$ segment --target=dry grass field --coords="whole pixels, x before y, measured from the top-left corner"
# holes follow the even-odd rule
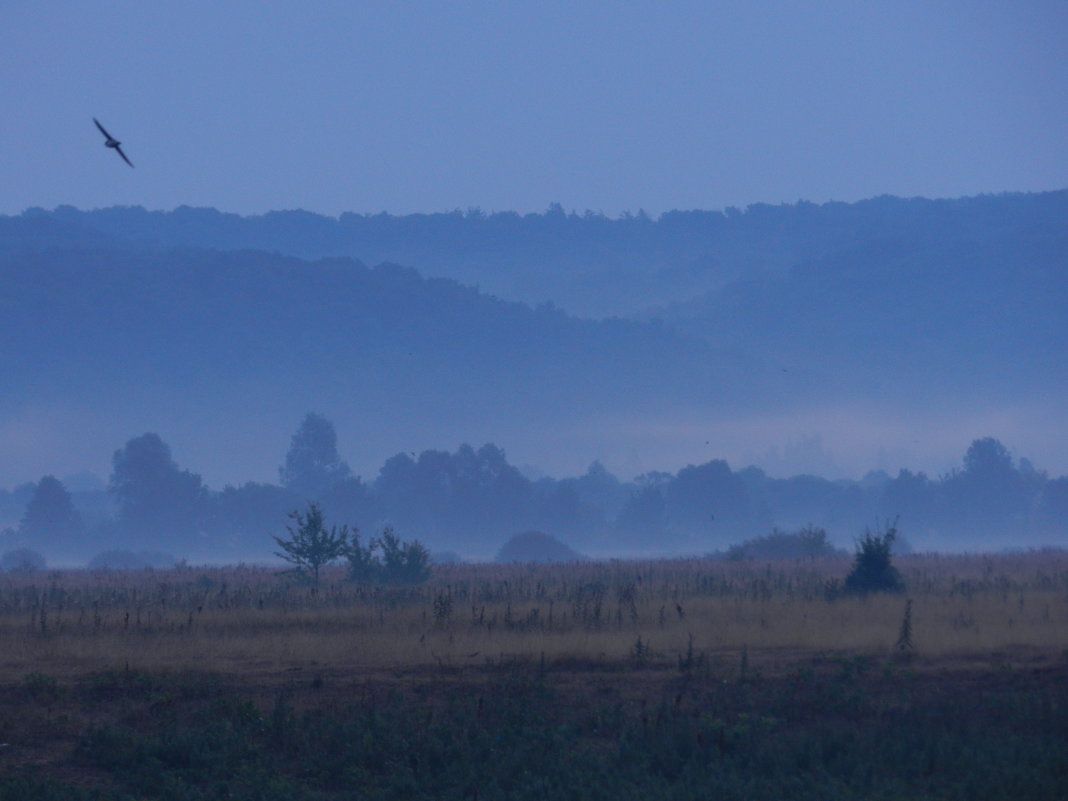
[[[63,677],[110,669],[199,670],[266,676],[307,668],[343,674],[489,665],[516,658],[563,664],[632,662],[676,664],[680,659],[701,657],[704,664],[734,664],[744,654],[749,664],[774,673],[804,659],[841,656],[886,657],[896,652],[907,599],[911,600],[912,647],[906,653],[917,667],[1011,663],[1054,664],[1068,660],[1068,552],[1039,552],[1015,555],[911,556],[895,560],[908,586],[906,593],[834,598],[833,587],[850,571],[849,559],[737,562],[700,559],[548,565],[441,565],[428,583],[413,587],[375,588],[348,583],[338,567],[316,593],[269,567],[206,568],[186,567],[169,571],[12,573],[0,576],[0,681],[12,682],[33,671]]]
[[[1068,553],[1051,552],[996,556],[913,556],[896,559],[907,592],[854,597],[839,592],[850,559],[738,562],[703,559],[532,566],[441,565],[418,587],[369,587],[348,582],[340,569],[330,572],[317,593],[270,568],[182,568],[166,571],[3,574],[0,587],[0,798],[63,800],[224,798],[290,801],[334,799],[687,799],[691,798],[1062,799],[1068,755]],[[911,643],[900,642],[907,608]]]

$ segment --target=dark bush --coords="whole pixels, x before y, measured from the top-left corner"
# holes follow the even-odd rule
[[[729,548],[726,555],[728,559],[736,560],[753,559],[793,559],[807,557],[836,556],[839,552],[830,542],[824,529],[813,526],[808,526],[795,533],[788,533],[776,530],[765,536],[749,540]]]
[[[421,583],[430,577],[430,553],[418,540],[407,542],[401,541],[391,528],[387,527],[377,541],[382,553],[382,568],[384,580],[391,583],[404,583],[408,584]]]
[[[895,521],[888,524],[882,533],[866,530],[864,536],[858,541],[853,568],[844,583],[844,592],[852,594],[867,594],[873,592],[903,592],[904,583],[898,571],[891,563],[892,546],[898,534]]]
[[[353,534],[346,552],[349,563],[349,579],[355,581],[365,581],[392,584],[416,584],[427,580],[430,575],[432,561],[429,551],[417,540],[402,542],[391,527],[386,527],[379,538],[374,538],[365,546],[361,545],[358,534]]]

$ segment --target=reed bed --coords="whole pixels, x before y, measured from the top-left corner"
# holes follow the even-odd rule
[[[410,587],[375,587],[347,582],[341,568],[328,570],[318,592],[267,566],[185,567],[164,571],[66,571],[0,575],[0,680],[16,680],[31,672],[65,675],[120,668],[276,673],[307,668],[340,673],[479,665],[517,659],[614,665],[700,659],[704,665],[743,658],[768,667],[810,657],[891,654],[897,645],[907,598],[911,603],[911,655],[928,662],[1062,660],[1068,655],[1068,552],[1049,552],[1006,555],[916,555],[895,560],[908,588],[905,595],[842,596],[836,591],[851,565],[849,558],[771,562],[736,562],[708,559],[594,562],[559,565],[440,565],[426,584]]]

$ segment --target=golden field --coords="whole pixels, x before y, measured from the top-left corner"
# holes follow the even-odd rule
[[[431,580],[416,587],[372,587],[349,583],[341,567],[328,570],[319,591],[267,567],[183,567],[165,571],[102,572],[63,571],[0,575],[0,682],[15,682],[31,672],[64,678],[99,670],[208,671],[264,678],[305,670],[352,676],[433,667],[460,669],[519,659],[574,666],[632,662],[655,665],[696,658],[707,668],[735,669],[740,660],[770,674],[799,661],[825,657],[906,655],[916,668],[1059,663],[1068,658],[1068,552],[1052,551],[1007,555],[913,555],[894,560],[908,587],[905,593],[842,598],[832,591],[850,570],[850,558],[769,562],[736,562],[707,559],[596,562],[561,565],[436,565]],[[907,600],[911,600],[911,650],[897,648]]]

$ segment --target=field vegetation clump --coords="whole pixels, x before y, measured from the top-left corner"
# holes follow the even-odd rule
[[[898,533],[895,522],[887,525],[882,533],[867,530],[857,545],[853,568],[845,580],[844,587],[845,592],[855,594],[866,594],[874,592],[902,592],[906,587],[899,572],[891,563],[892,549]]]
[[[733,560],[753,559],[774,560],[793,559],[807,557],[813,558],[840,555],[839,551],[832,545],[824,529],[809,525],[794,533],[773,530],[770,534],[743,542],[728,549],[726,557]]]
[[[366,546],[362,545],[357,530],[350,532],[348,526],[327,528],[321,507],[316,503],[310,503],[305,513],[294,511],[289,516],[295,525],[287,527],[289,538],[275,537],[275,541],[281,550],[275,555],[295,566],[288,573],[312,586],[314,592],[318,592],[321,569],[345,557],[349,564],[349,579],[353,581],[399,584],[416,584],[429,579],[431,558],[427,550],[419,541],[403,542],[390,527],[386,527],[380,537],[372,538]]]

